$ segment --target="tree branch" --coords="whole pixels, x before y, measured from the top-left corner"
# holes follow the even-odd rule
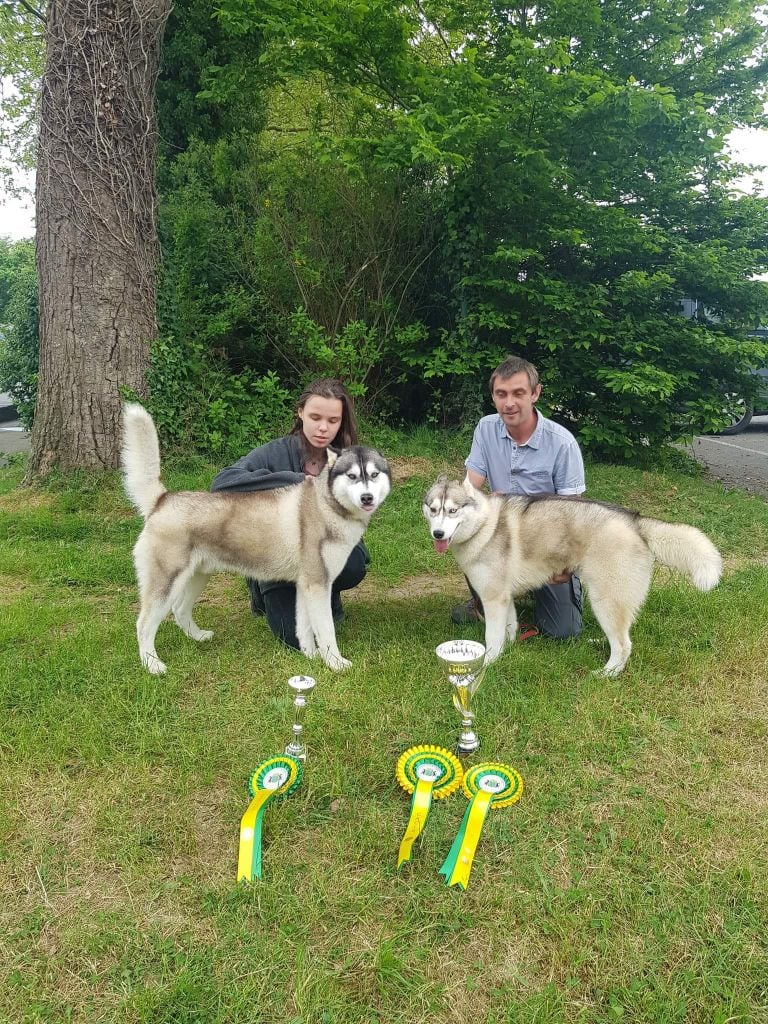
[[[28,12],[39,20],[44,24],[46,23],[45,15],[25,0],[18,0],[18,4]],[[3,2],[2,6],[7,7],[12,9],[15,5],[13,2]]]
[[[416,7],[423,19],[425,23],[433,28],[442,43],[449,58],[453,64],[456,64],[451,48],[440,27],[436,22],[429,19],[425,12],[421,3],[417,0]]]

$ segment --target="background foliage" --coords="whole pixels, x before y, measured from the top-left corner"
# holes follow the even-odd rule
[[[767,27],[759,22],[757,4],[723,0],[694,7],[681,3],[607,5],[594,0],[506,6],[488,0],[355,4],[221,0],[215,9],[201,0],[179,0],[169,20],[158,90],[160,227],[163,258],[153,376],[153,409],[165,425],[166,437],[222,456],[280,430],[292,396],[314,375],[338,374],[347,380],[366,416],[393,423],[463,424],[483,413],[487,371],[511,351],[537,362],[545,381],[544,407],[576,431],[584,447],[599,454],[636,460],[689,433],[716,429],[728,419],[725,395],[749,393],[748,367],[768,359],[765,346],[745,336],[766,314],[768,285],[752,278],[768,269],[768,200],[733,189],[742,168],[727,157],[724,140],[735,127],[764,125]],[[17,40],[7,69],[32,82],[33,20],[2,9],[5,37]],[[686,320],[680,304],[685,296],[699,300],[700,317]]]
[[[37,329],[38,297],[33,243],[28,241],[12,243],[0,237],[0,391],[11,395],[22,423],[27,428],[31,427],[36,396],[38,364],[38,333]]]

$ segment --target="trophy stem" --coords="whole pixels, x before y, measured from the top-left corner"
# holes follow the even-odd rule
[[[307,702],[307,696],[317,683],[311,676],[293,676],[288,681],[288,685],[296,694],[293,702],[294,710],[294,722],[292,726],[292,738],[284,749],[284,753],[304,762],[307,758],[307,750],[302,740],[303,734],[303,720]]]
[[[460,734],[457,744],[456,751],[459,756],[463,757],[475,752],[480,748],[480,740],[474,728],[475,714],[467,707],[463,703],[455,688],[454,693],[454,704],[462,717]]]
[[[478,736],[474,729],[474,715],[464,717],[462,721],[462,727],[457,745],[457,752],[459,756],[463,757],[475,752],[479,749],[481,744]]]

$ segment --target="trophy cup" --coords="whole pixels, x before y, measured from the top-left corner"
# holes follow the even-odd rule
[[[301,742],[303,729],[302,721],[304,709],[307,703],[307,696],[316,685],[316,679],[303,675],[290,677],[287,684],[295,693],[293,705],[295,709],[291,740],[285,748],[283,752],[305,763],[307,756],[306,746]]]
[[[435,650],[436,655],[446,666],[454,705],[462,717],[462,727],[456,750],[459,756],[465,756],[474,752],[480,747],[480,741],[474,729],[474,713],[470,708],[471,701],[483,678],[483,662],[486,650],[484,645],[475,641],[455,640],[442,643]]]

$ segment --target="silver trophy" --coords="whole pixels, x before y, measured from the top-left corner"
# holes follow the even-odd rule
[[[442,643],[435,650],[437,657],[446,665],[449,682],[452,688],[452,697],[454,705],[462,717],[462,727],[457,746],[458,756],[465,756],[479,750],[480,740],[474,729],[475,714],[470,707],[471,701],[481,682],[484,674],[483,663],[487,648],[480,642],[464,640],[455,640]]]
[[[302,674],[289,678],[288,685],[295,693],[293,704],[295,709],[294,716],[294,723],[292,727],[292,739],[284,749],[284,753],[304,762],[307,757],[307,751],[302,739],[303,726],[302,721],[307,701],[307,697],[316,684],[316,679]]]

